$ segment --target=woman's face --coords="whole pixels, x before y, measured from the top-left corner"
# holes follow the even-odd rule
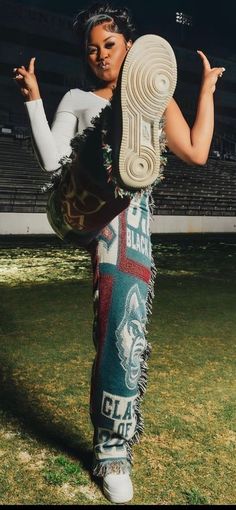
[[[121,66],[128,50],[132,45],[131,40],[127,42],[122,34],[109,31],[109,22],[105,22],[93,27],[90,32],[88,42],[87,57],[87,61],[91,69],[98,79],[105,81],[108,87],[115,86]]]

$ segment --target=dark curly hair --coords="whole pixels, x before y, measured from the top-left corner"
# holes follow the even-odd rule
[[[122,8],[114,7],[108,2],[96,2],[86,9],[79,12],[73,19],[73,29],[77,37],[79,48],[79,55],[81,60],[83,79],[79,78],[83,89],[87,90],[96,89],[103,84],[96,78],[88,67],[87,62],[87,47],[89,35],[92,28],[97,25],[107,21],[109,26],[109,31],[122,34],[127,42],[130,40],[134,41],[136,37],[135,33],[135,29],[129,9],[125,7]]]

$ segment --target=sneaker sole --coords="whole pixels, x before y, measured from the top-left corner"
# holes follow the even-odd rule
[[[160,159],[159,126],[161,118],[175,90],[177,79],[177,68],[175,56],[172,48],[168,42],[160,36],[149,34],[138,38],[129,51],[125,60],[122,71],[121,86],[122,128],[122,136],[119,157],[119,172],[121,181],[130,189],[144,188],[152,184],[158,177],[160,170]]]

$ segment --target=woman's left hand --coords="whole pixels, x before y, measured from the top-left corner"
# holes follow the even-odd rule
[[[219,77],[222,77],[223,73],[226,69],[223,67],[217,67],[211,68],[211,66],[206,56],[201,50],[197,50],[197,52],[200,56],[203,64],[202,88],[203,92],[205,89],[205,91],[214,93],[214,92],[216,88],[216,84]]]

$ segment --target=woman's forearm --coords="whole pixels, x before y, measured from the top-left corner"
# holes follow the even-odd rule
[[[72,90],[70,90],[64,95],[59,104],[53,119],[52,126],[49,126],[40,92],[39,85],[35,73],[35,57],[31,57],[29,65],[27,70],[24,66],[17,67],[12,70],[15,74],[14,79],[19,86],[22,94],[25,100],[24,103],[30,124],[32,144],[39,164],[43,170],[50,171],[54,171],[62,167],[60,161],[63,156],[70,156],[72,149],[70,142],[77,130],[78,120],[74,110],[74,104],[72,94]]]
[[[60,166],[58,162],[59,160],[59,153],[56,142],[53,138],[46,116],[42,100],[43,99],[39,98],[35,100],[26,99],[28,100],[24,103],[30,121],[31,135],[33,148],[39,164],[43,170],[49,171],[53,171],[59,168]]]
[[[212,91],[202,89],[200,92],[198,102],[196,116],[195,121],[190,131],[191,140],[193,153],[194,155],[194,160],[202,164],[207,161],[208,156],[212,140],[214,129],[214,95]]]
[[[193,164],[204,165],[207,161],[208,156],[211,145],[214,129],[214,94],[218,78],[222,77],[225,67],[211,68],[209,61],[202,51],[198,50],[203,62],[203,74],[202,83],[199,95],[195,120],[192,127],[189,126],[175,100],[171,99],[165,111],[165,129],[167,140],[167,145],[171,151],[188,164]]]
[[[56,111],[51,127],[49,126],[44,108],[42,99],[40,98],[30,99],[24,103],[26,108],[30,123],[32,137],[33,147],[40,166],[43,169],[47,171],[54,171],[60,168],[59,160],[63,156],[69,156],[73,150],[70,145],[70,141],[75,134],[77,127],[77,117],[72,113],[73,101],[71,95],[71,91],[68,91],[63,97]]]

